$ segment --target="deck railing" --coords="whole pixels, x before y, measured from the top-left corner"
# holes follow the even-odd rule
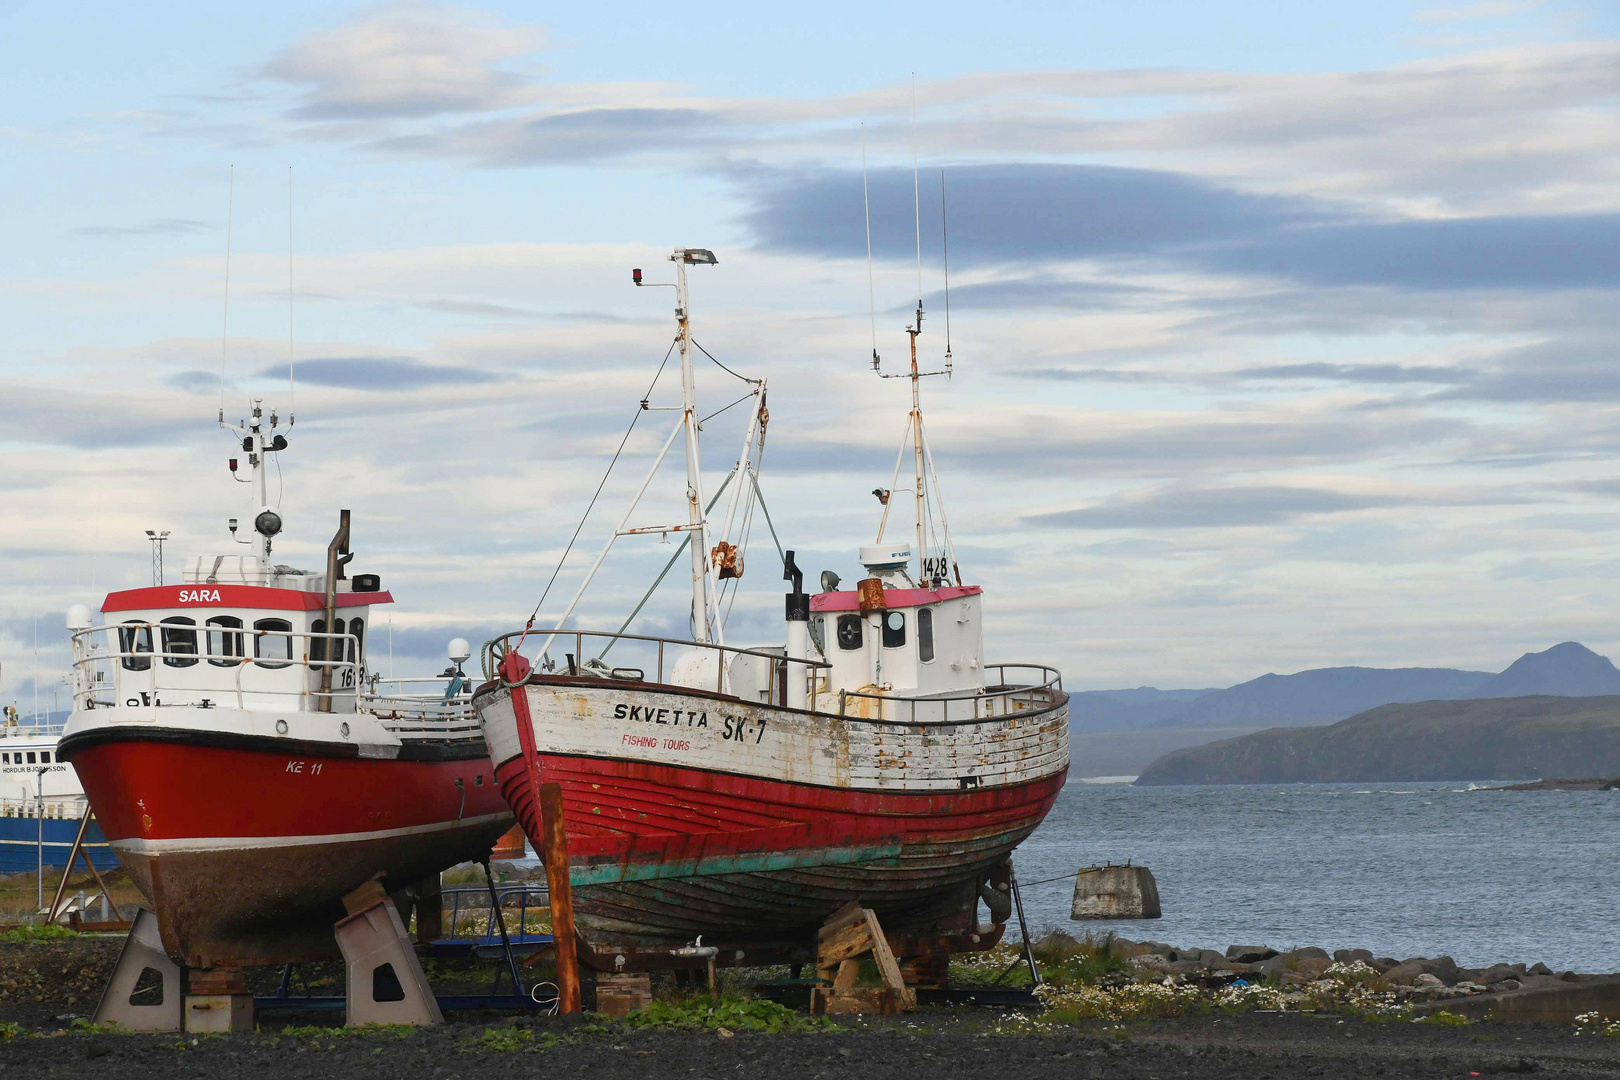
[[[985,664],[985,672],[997,671],[1000,681],[983,688],[942,694],[912,697],[866,691],[838,691],[838,715],[909,723],[962,723],[1000,718],[1021,712],[1037,710],[1054,704],[1062,692],[1060,673],[1046,665],[1019,663]],[[1027,681],[1010,681],[1008,672],[1028,672]]]
[[[557,631],[554,639],[574,647],[563,667],[541,672],[592,676],[630,682],[647,681],[647,669],[630,667],[611,668],[582,661],[584,640],[607,641],[597,660],[619,641],[642,643],[654,663],[654,683],[665,684],[666,655],[676,650],[711,649],[717,656],[714,692],[729,695],[726,654],[769,660],[770,704],[783,704],[775,690],[789,677],[806,678],[808,711],[881,722],[914,723],[954,723],[999,718],[1053,705],[1062,693],[1060,673],[1041,664],[1003,663],[985,665],[985,671],[997,673],[998,682],[984,687],[932,695],[906,696],[902,693],[832,689],[827,678],[832,666],[823,660],[790,658],[772,652],[673,639],[598,631]],[[497,679],[500,662],[522,632],[513,632],[486,643],[481,654],[485,679]],[[794,677],[792,665],[797,665],[802,674]]]
[[[359,655],[356,635],[274,629],[177,626],[156,621],[133,620],[78,630],[72,636],[75,675],[74,708],[82,709],[130,705],[196,705],[228,696],[243,710],[249,700],[284,700],[299,711],[318,711],[321,699],[331,699],[333,711],[348,712],[362,680],[361,662],[346,657]],[[164,631],[191,631],[196,648],[173,650],[165,647]],[[285,640],[285,654],[260,655],[266,639]],[[323,668],[332,670],[331,690],[320,691],[318,677]],[[210,652],[213,638],[232,642],[235,651]],[[323,656],[341,653],[346,659],[314,659],[314,642],[320,642]]]
[[[649,636],[597,631],[575,630],[544,633],[564,646],[565,664],[560,668],[537,669],[542,672],[592,676],[627,681],[647,681],[647,668],[626,666],[612,667],[603,662],[607,652],[620,642],[640,643],[653,663],[654,683],[665,684],[666,661],[672,670],[671,652],[688,649],[707,650],[716,658],[713,691],[730,696],[728,654],[732,660],[744,656],[761,659],[769,663],[769,688],[782,687],[795,669],[805,681],[810,700],[815,700],[817,671],[831,668],[825,661],[796,658],[762,650]],[[520,631],[514,631],[485,643],[480,655],[486,680],[497,680],[500,663],[515,641],[526,635]],[[584,642],[606,642],[595,658],[584,660]],[[573,653],[565,652],[570,639],[574,647]],[[526,636],[542,640],[542,636],[531,632]],[[773,692],[772,703],[781,703]],[[705,685],[694,689],[710,689]]]
[[[454,676],[384,679],[377,677],[370,679],[360,696],[358,707],[376,716],[385,728],[403,739],[429,740],[460,738],[479,733],[479,724],[471,705],[471,681],[465,677],[454,693],[449,693]],[[438,687],[438,692],[419,692],[429,686]]]

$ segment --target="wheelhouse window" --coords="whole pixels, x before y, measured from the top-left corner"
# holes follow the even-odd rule
[[[311,636],[309,644],[309,658],[312,663],[319,664],[326,660],[328,648],[328,639],[322,636],[327,632],[327,622],[323,619],[316,619],[311,622]]]
[[[890,649],[905,647],[906,642],[906,618],[904,612],[890,611],[884,616],[882,634],[883,647]]]
[[[41,763],[46,764],[51,764],[52,755],[51,752],[45,751],[47,752],[41,752]]]
[[[933,629],[933,611],[929,608],[920,608],[917,613],[917,633],[920,661],[925,663],[933,661],[935,656]]]
[[[863,640],[862,617],[857,614],[839,615],[837,622],[837,639],[840,650],[853,651],[863,648]]]
[[[289,666],[293,657],[292,649],[291,624],[288,620],[276,618],[255,620],[255,660],[262,667],[277,668]]]
[[[27,763],[32,764],[36,763],[36,752],[27,752],[26,759],[27,757]]]
[[[153,650],[153,639],[150,625],[131,621],[119,628],[121,664],[124,669],[135,671],[149,670],[151,666],[151,654]]]
[[[206,636],[210,665],[228,667],[237,665],[245,654],[241,631],[243,620],[233,616],[214,616],[206,621]]]
[[[161,640],[164,664],[173,667],[188,667],[197,664],[197,635],[194,618],[176,616],[163,619],[161,629]]]
[[[333,624],[333,632],[340,636],[332,640],[331,656],[333,660],[340,663],[353,657],[347,655],[349,643],[341,636],[349,632],[348,625],[344,619],[336,618]]]
[[[362,619],[357,617],[349,620],[349,633],[354,638],[353,649],[349,655],[349,659],[357,664],[364,660],[364,636],[365,628]]]

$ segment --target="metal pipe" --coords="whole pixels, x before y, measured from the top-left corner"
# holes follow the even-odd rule
[[[340,561],[339,556],[349,555],[350,513],[349,509],[341,509],[339,528],[327,548],[326,579],[325,630],[331,634],[335,621],[337,583],[342,565],[347,562],[347,557]],[[323,664],[321,672],[321,699],[318,712],[333,713],[331,691],[332,667]],[[329,641],[327,652],[334,646],[343,649],[343,641]]]

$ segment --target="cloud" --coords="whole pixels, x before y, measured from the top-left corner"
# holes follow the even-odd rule
[[[1528,501],[1521,497],[1506,493],[1462,494],[1449,492],[1433,495],[1390,492],[1350,492],[1318,487],[1283,485],[1247,485],[1203,488],[1169,487],[1141,496],[1131,496],[1079,509],[1027,516],[1021,520],[1032,525],[1074,529],[1199,528],[1239,527],[1284,524],[1306,516],[1415,505],[1496,505]]]
[[[1383,220],[1320,200],[1240,192],[1199,177],[1153,170],[1093,165],[1010,164],[948,168],[952,262],[968,268],[1100,260],[1143,268],[1283,279],[1316,286],[1381,286],[1425,290],[1620,287],[1620,214],[1505,216],[1442,220]],[[773,252],[855,258],[866,252],[861,175],[855,171],[783,170],[756,178],[749,191],[754,205],[745,218],[760,247]],[[912,201],[911,171],[887,168],[871,173],[873,253],[893,261],[915,258],[913,217],[893,210]],[[939,197],[930,188],[923,221],[938,220]],[[939,230],[925,225],[923,242],[938,251]],[[1015,284],[989,292],[1004,301],[1019,294]]]
[[[186,235],[210,230],[214,226],[198,220],[178,218],[153,218],[136,225],[124,226],[112,226],[104,225],[79,227],[69,231],[69,235],[89,237],[108,237],[171,236]]]
[[[1490,19],[1501,19],[1514,17],[1545,5],[1545,0],[1482,0],[1458,7],[1430,9],[1418,12],[1414,17],[1419,23],[1444,23]]]
[[[651,156],[667,157],[671,152],[714,148],[739,141],[724,117],[706,109],[670,107],[580,109],[509,120],[481,122],[444,130],[382,138],[369,145],[380,152],[420,157],[467,157],[493,167],[575,164]]]
[[[502,318],[534,319],[542,317],[542,313],[530,309],[482,301],[442,298],[413,301],[415,307],[447,314]]]
[[[1171,528],[1248,526],[1284,523],[1305,515],[1341,512],[1404,504],[1411,500],[1402,496],[1355,494],[1326,489],[1268,485],[1166,490],[1154,494],[1073,510],[1027,516],[1021,520],[1031,525],[1078,529]]]
[[[1318,362],[1245,368],[1231,372],[1232,378],[1263,380],[1316,380],[1374,384],[1422,383],[1454,384],[1469,382],[1476,374],[1463,368],[1451,367],[1391,364],[1349,364]]]
[[[320,358],[300,360],[296,366],[297,380],[310,384],[348,389],[389,392],[414,390],[425,387],[492,383],[508,377],[494,372],[455,366],[426,364],[409,357],[347,357],[343,358]],[[259,378],[282,378],[287,374],[284,366],[276,365],[257,372]]]
[[[544,44],[544,32],[537,26],[500,27],[460,9],[428,4],[402,4],[375,10],[343,26],[318,33],[280,53],[260,70],[263,78],[308,88],[293,115],[296,119],[324,121],[426,118],[449,113],[487,112],[532,102],[540,92],[527,77],[497,68],[498,63],[536,51]]]
[[[1503,351],[1490,359],[1489,369],[1465,385],[1434,395],[1433,400],[1472,400],[1522,404],[1620,400],[1620,352],[1610,339],[1584,340],[1577,338],[1546,341]]]
[[[200,393],[217,391],[220,386],[220,374],[199,370],[186,370],[171,375],[166,381],[168,385],[187,393]]]

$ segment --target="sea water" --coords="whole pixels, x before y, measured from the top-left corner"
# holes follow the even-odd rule
[[[1105,933],[1223,951],[1229,944],[1364,949],[1395,958],[1450,955],[1462,966],[1543,961],[1556,970],[1620,972],[1620,858],[1620,792],[1489,792],[1459,782],[1150,787],[1069,782],[1043,825],[1016,851],[1015,864],[1031,932]],[[1075,871],[1082,866],[1129,861],[1149,867],[1157,880],[1164,916],[1156,921],[1071,921],[1069,915]]]

